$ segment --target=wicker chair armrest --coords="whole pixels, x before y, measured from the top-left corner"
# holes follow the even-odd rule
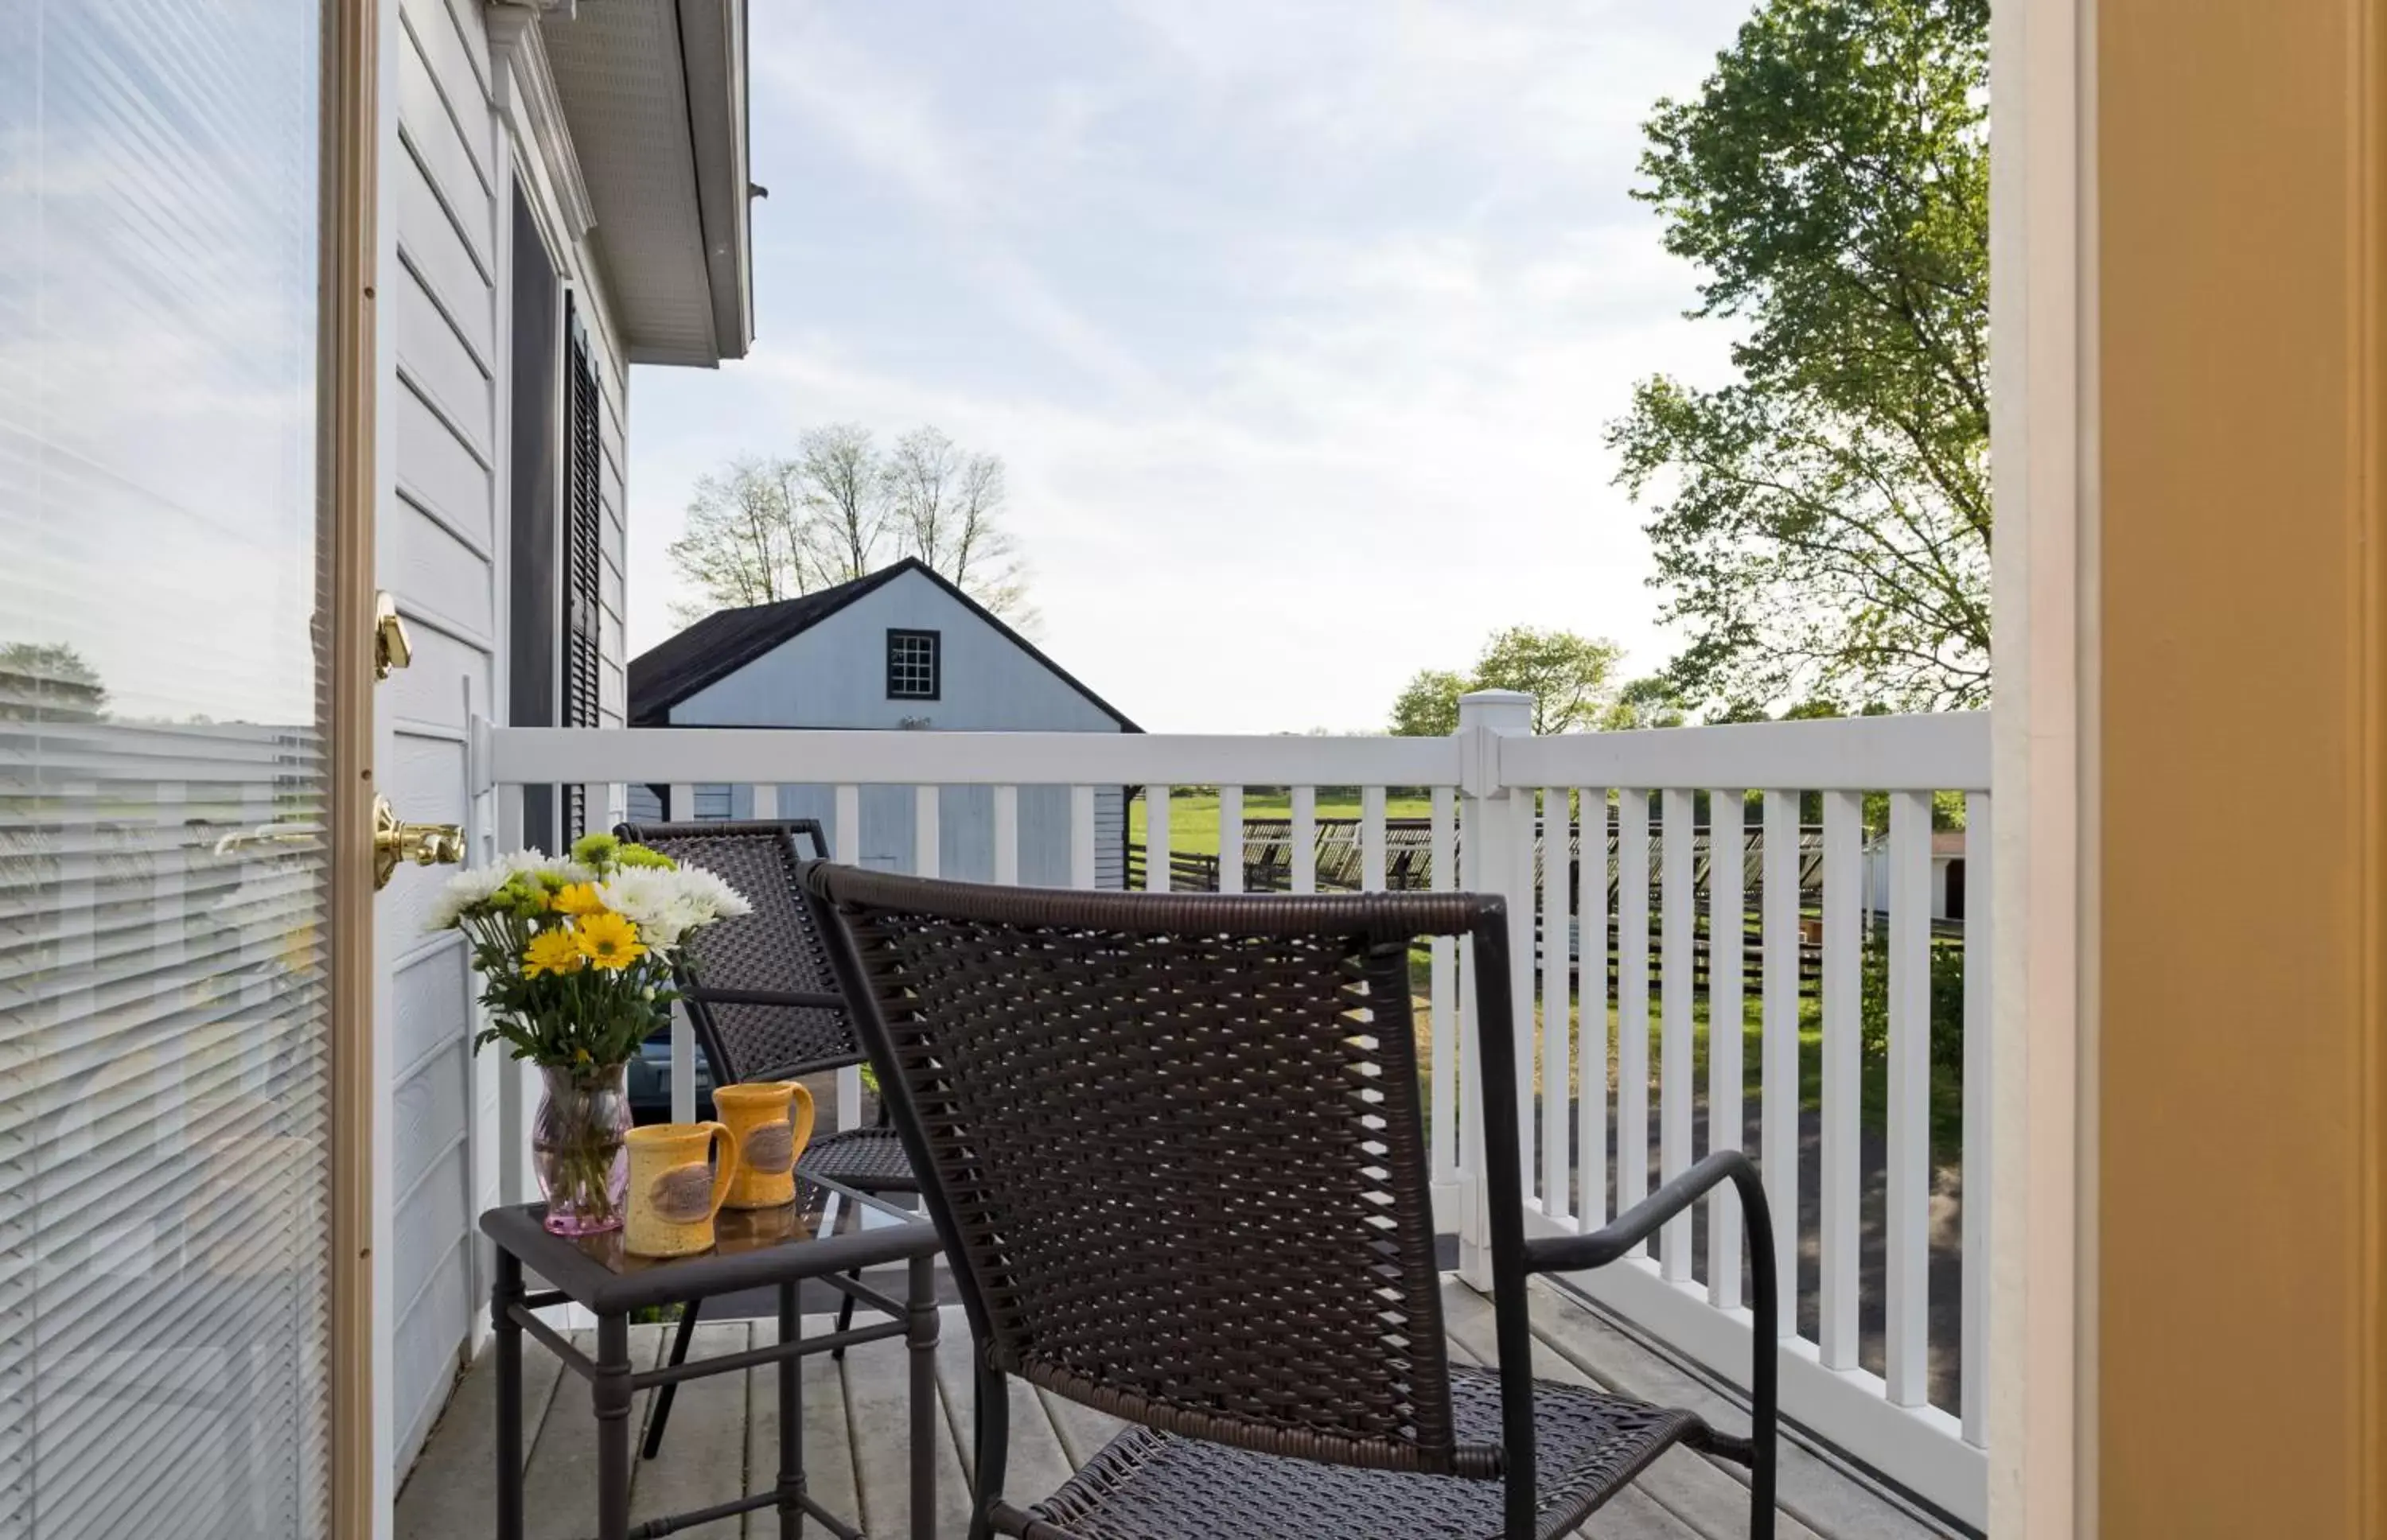
[[[1704,1445],[1711,1452],[1751,1464],[1753,1496],[1760,1512],[1770,1512],[1774,1499],[1774,1445],[1778,1428],[1779,1309],[1778,1285],[1769,1205],[1755,1165],[1742,1151],[1717,1151],[1671,1180],[1623,1216],[1590,1235],[1549,1237],[1524,1242],[1525,1272],[1584,1271],[1616,1260],[1724,1180],[1732,1181],[1739,1194],[1752,1281],[1749,1387],[1752,1427],[1749,1439],[1711,1432]]]
[[[1528,1273],[1581,1271],[1604,1266],[1622,1256],[1723,1181],[1731,1180],[1739,1190],[1749,1243],[1766,1252],[1765,1273],[1771,1275],[1771,1231],[1764,1191],[1753,1163],[1741,1151],[1717,1151],[1666,1182],[1627,1212],[1591,1234],[1536,1238],[1524,1242],[1525,1264]]]

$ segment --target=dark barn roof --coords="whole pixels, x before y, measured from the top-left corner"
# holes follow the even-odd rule
[[[627,673],[630,724],[638,726],[667,726],[670,709],[904,574],[916,571],[940,587],[1130,733],[1143,730],[966,593],[916,558],[908,558],[861,578],[783,601],[718,612],[701,620],[630,662]]]

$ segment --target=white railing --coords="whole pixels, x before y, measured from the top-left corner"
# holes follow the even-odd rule
[[[1708,1151],[1751,1142],[1764,1172],[1782,1279],[1785,1415],[1973,1525],[1985,1522],[1984,1338],[1987,1319],[1989,726],[1986,715],[1853,719],[1536,738],[1523,696],[1470,696],[1448,738],[478,728],[475,763],[517,821],[522,787],[585,783],[591,806],[620,805],[624,785],[669,787],[674,816],[696,805],[699,786],[745,788],[741,808],[761,815],[822,810],[833,853],[865,850],[865,789],[908,788],[909,870],[1017,882],[1029,807],[1048,811],[1029,862],[1089,888],[1099,880],[1098,798],[1139,786],[1148,800],[1145,885],[1170,883],[1169,787],[1217,787],[1220,889],[1242,887],[1241,834],[1252,790],[1281,791],[1291,820],[1290,887],[1315,888],[1319,789],[1358,789],[1361,887],[1385,886],[1388,789],[1414,789],[1428,804],[1431,882],[1509,895],[1528,1233],[1592,1230]],[[1737,1206],[1728,1190],[1709,1202],[1703,1248],[1690,1216],[1668,1225],[1648,1255],[1569,1281],[1585,1294],[1723,1376],[1745,1384],[1752,1348]],[[1931,1310],[1933,958],[1933,852],[1934,793],[1962,794],[1969,910],[1964,928],[1960,1285],[1953,1313]],[[1462,1274],[1483,1282],[1487,1264],[1471,1066],[1475,1023],[1458,943],[1434,945],[1427,997],[1430,1148],[1438,1218],[1461,1238]],[[1868,795],[1887,794],[1887,935],[1865,911],[1863,849]],[[1697,1075],[1701,1020],[1742,1022],[1749,1003],[1759,1017],[1755,1131],[1748,1132],[1741,1031],[1709,1032],[1704,1095]],[[1886,978],[1887,1054],[1869,1070],[1863,1045],[1868,951]],[[1741,834],[1742,859],[1719,859],[1700,802]],[[675,1096],[693,1114],[693,1053],[676,1038]],[[1810,1014],[1820,1031],[1809,1053],[1820,1105],[1805,1106],[1800,1027]],[[1881,1076],[1879,1128],[1866,1129],[1867,1073]],[[850,1075],[836,1100],[840,1127],[860,1115]],[[1820,821],[1820,895],[1803,852]],[[1875,1177],[1881,1182],[1877,1246],[1867,1243]],[[1606,939],[1614,931],[1613,1040]],[[1582,859],[1562,858],[1580,829]]]

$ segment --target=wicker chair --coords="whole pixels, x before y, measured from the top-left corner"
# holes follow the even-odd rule
[[[679,959],[679,990],[715,1085],[789,1079],[864,1062],[820,930],[797,885],[801,865],[829,853],[817,820],[716,820],[617,826],[616,835],[715,873],[749,899],[753,913],[696,931]],[[815,1135],[798,1162],[798,1171],[872,1193],[916,1193],[913,1169],[883,1105],[877,1125]],[[658,1454],[676,1387],[660,1386],[642,1450],[647,1459]],[[700,1314],[692,1303],[682,1311],[669,1362],[685,1362]],[[850,1326],[853,1303],[849,1294],[840,1304],[838,1330]]]
[[[1744,1155],[1716,1153],[1598,1233],[1532,1241],[1523,1238],[1505,905],[1499,899],[1441,892],[1308,898],[1091,894],[946,883],[817,864],[804,877],[944,1244],[977,1342],[978,1479],[972,1533],[1054,1540],[1148,1540],[1161,1536],[1548,1536],[1567,1534],[1676,1443],[1750,1467],[1753,1537],[1773,1534],[1776,1359],[1755,1356],[1752,1437],[1718,1433],[1695,1414],[1531,1378],[1527,1277],[1594,1268],[1620,1256],[1724,1180],[1740,1191],[1753,1278],[1755,1342],[1774,1344],[1777,1301],[1764,1193]],[[1446,1357],[1408,975],[1410,941],[1424,935],[1473,939],[1499,1370],[1456,1366]],[[1135,1423],[1043,1502],[1020,1508],[1005,1498],[1007,1374]]]

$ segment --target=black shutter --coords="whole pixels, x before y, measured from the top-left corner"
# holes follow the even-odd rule
[[[544,727],[558,725],[557,688],[561,675],[563,448],[563,292],[524,190],[516,183],[513,191],[513,257],[512,271],[510,531],[509,710],[512,726]],[[524,788],[523,838],[533,848],[556,850],[561,830],[555,795],[546,785]]]
[[[594,358],[582,322],[575,310],[567,310],[566,441],[567,473],[564,526],[564,575],[561,726],[590,728],[598,725],[601,648],[601,401]],[[585,788],[575,782],[565,791],[567,834],[574,839],[588,829]]]

